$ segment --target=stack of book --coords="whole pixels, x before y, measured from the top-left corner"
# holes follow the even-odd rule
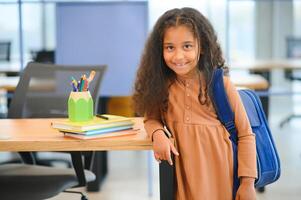
[[[73,122],[68,119],[63,119],[52,122],[52,127],[62,132],[64,136],[77,138],[80,139],[86,139],[103,138],[121,136],[132,135],[137,133],[132,130],[134,124],[131,118],[121,116],[111,115],[96,115],[99,117],[94,117],[93,120],[85,122]]]

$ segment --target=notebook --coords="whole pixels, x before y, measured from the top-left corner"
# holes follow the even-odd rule
[[[52,122],[51,125],[53,128],[58,129],[61,131],[81,132],[99,129],[103,129],[116,127],[125,126],[129,126],[134,124],[131,118],[123,117],[124,116],[110,115],[102,115],[104,116],[108,118],[109,119],[98,118],[100,117],[94,117],[93,120],[85,122],[73,122],[68,119],[60,119]]]
[[[124,126],[120,126],[109,128],[98,129],[86,131],[81,132],[71,131],[66,131],[64,130],[60,132],[68,133],[72,133],[76,134],[89,136],[103,134],[119,131],[124,130],[132,129],[134,127],[131,125],[126,125]]]
[[[88,135],[73,133],[64,132],[64,136],[69,137],[80,139],[86,140],[87,139],[96,139],[103,138],[120,137],[134,135],[136,135],[137,134],[139,129],[132,129],[130,130],[126,130],[114,132],[104,133],[106,134],[100,134]]]

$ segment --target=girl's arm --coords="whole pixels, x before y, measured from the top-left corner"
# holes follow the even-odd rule
[[[255,136],[252,131],[245,109],[243,105],[240,97],[236,89],[229,79],[229,77],[224,77],[224,83],[229,101],[234,112],[235,125],[237,129],[238,139],[238,176],[240,179],[240,185],[236,194],[236,200],[256,200],[256,194],[254,184],[256,176],[257,178],[256,153],[256,149]]]
[[[235,115],[235,124],[237,129],[238,135],[238,175],[241,179],[241,182],[244,177],[249,177],[255,179],[257,176],[256,153],[256,149],[255,136],[252,131],[246,112],[239,95],[236,89],[228,77],[224,77],[224,83],[226,90],[228,98]]]
[[[251,177],[241,177],[240,181],[240,185],[237,192],[235,200],[256,200],[256,192],[254,186],[255,178]]]
[[[161,160],[167,160],[171,166],[173,163],[171,157],[171,153],[172,151],[175,155],[179,155],[179,154],[174,146],[171,142],[167,137],[164,132],[163,123],[162,125],[160,113],[159,111],[151,113],[145,116],[144,122],[144,126],[149,138],[151,138],[153,142],[153,147],[154,155],[155,159],[159,162],[161,162]]]
[[[154,133],[159,131],[163,132],[164,131],[163,127],[163,123],[161,122],[161,118],[160,111],[158,109],[154,109],[152,113],[149,113],[144,116],[144,126],[147,133],[148,137],[152,139],[153,142],[153,135]]]

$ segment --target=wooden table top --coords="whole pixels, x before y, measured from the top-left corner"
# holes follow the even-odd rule
[[[263,76],[255,74],[247,74],[249,75],[231,76],[230,77],[230,78],[234,85],[237,87],[247,88],[255,90],[265,90],[269,88],[269,84],[268,82]]]
[[[4,61],[0,61],[0,74],[19,74],[21,70],[20,63],[20,62],[11,61],[11,62]]]
[[[251,74],[247,75],[239,76],[230,76],[232,82],[238,87],[244,87],[256,90],[262,90],[267,89],[269,85],[265,78],[259,75]],[[20,77],[16,76],[18,77],[0,77],[0,88],[9,92],[14,92],[19,81]],[[39,82],[39,84],[36,84],[34,87],[36,90],[41,89],[39,90],[52,89],[55,87],[55,83],[54,83],[50,81],[44,81],[44,83]]]
[[[43,119],[0,119],[0,151],[72,151],[90,151],[113,150],[147,150],[152,149],[152,142],[147,136],[143,126],[143,118],[134,118],[135,123],[134,128],[136,129],[140,129],[137,134],[128,136],[107,138],[99,139],[83,140],[64,137],[59,131],[51,127],[51,122],[58,119],[54,119],[47,118]]]
[[[38,91],[51,91],[55,90],[56,84],[56,82],[55,81],[51,79],[47,80],[48,79],[42,80],[36,79],[32,79],[30,83],[30,90],[37,92]],[[13,92],[15,91],[17,86],[20,79],[20,77],[18,76],[11,76],[7,77],[5,76],[1,76],[0,79],[0,89],[5,90],[8,92]]]
[[[20,78],[19,76],[15,76],[11,77],[1,76],[0,79],[0,89],[6,90],[6,91],[10,92],[14,92],[16,89],[16,87],[18,83]]]
[[[276,69],[297,70],[301,70],[301,59],[272,59],[270,60],[247,60],[236,62],[231,62],[229,65],[230,69],[248,70],[261,71],[268,71]]]

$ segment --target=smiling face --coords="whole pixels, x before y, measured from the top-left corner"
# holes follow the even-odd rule
[[[163,40],[163,56],[166,64],[171,70],[175,72],[177,76],[189,78],[195,77],[198,73],[197,65],[199,57],[199,52],[198,41],[194,36],[190,29],[183,25],[172,27],[166,29]]]

